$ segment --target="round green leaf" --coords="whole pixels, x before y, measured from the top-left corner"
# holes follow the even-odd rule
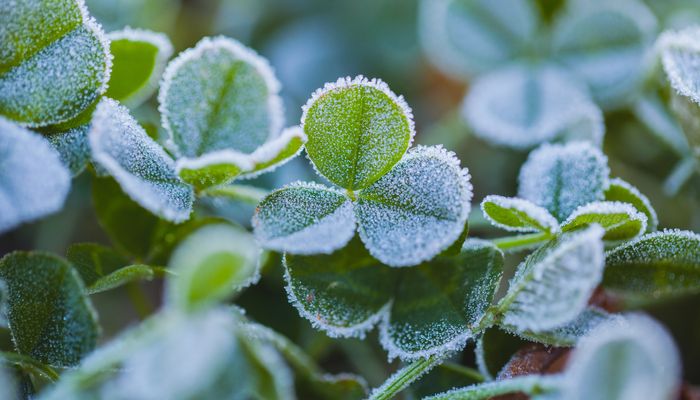
[[[517,198],[511,198],[495,195],[490,195],[485,197],[481,204],[482,211],[486,219],[490,221],[493,225],[509,231],[524,232],[546,232],[555,233],[559,231],[559,225],[555,218],[545,209],[525,200]]]
[[[111,57],[108,43],[100,26],[88,15],[82,0],[27,0],[20,2],[3,2],[0,6],[0,60],[0,113],[26,126],[42,126],[60,123],[71,119],[86,109],[106,90],[111,67]]]
[[[385,264],[392,266],[412,266],[432,258],[455,242],[463,231],[471,206],[472,188],[468,171],[461,168],[455,155],[441,147],[428,147],[420,146],[413,149],[388,173],[369,187],[358,194],[357,213],[360,237],[371,254]]]
[[[572,231],[581,227],[596,224],[600,225],[605,231],[604,240],[610,241],[631,240],[645,232],[647,224],[647,217],[628,203],[614,202],[592,202],[577,208],[562,225],[561,229],[564,232]]]
[[[372,184],[388,172],[401,158],[409,147],[415,133],[412,112],[401,96],[396,96],[385,83],[377,79],[368,80],[361,75],[353,79],[341,78],[334,83],[327,83],[323,88],[316,91],[303,108],[302,127],[308,138],[306,149],[310,159],[319,173],[333,183],[350,190],[362,189]]]
[[[278,136],[283,126],[283,112],[279,95],[280,85],[267,61],[252,50],[232,39],[224,37],[202,39],[194,48],[184,51],[167,66],[158,97],[163,125],[168,131],[175,155],[193,158],[218,150],[233,150],[243,153],[251,153],[268,140]]]
[[[61,161],[58,154],[43,137],[0,117],[0,153],[2,157],[0,164],[0,220],[0,232],[4,232],[24,222],[33,220],[58,211],[63,205],[70,188],[70,174]]]
[[[49,141],[54,148],[58,151],[61,160],[65,166],[69,169],[73,176],[78,176],[86,167],[91,158],[87,135],[90,127],[89,123],[75,128],[69,129],[68,131],[55,133],[48,136]]]
[[[108,37],[110,41],[110,51],[113,56],[112,70],[108,88],[105,96],[115,99],[131,108],[135,108],[149,98],[158,89],[158,83],[165,68],[165,64],[172,54],[173,50],[172,45],[165,34],[139,29],[132,29],[128,27],[122,30],[109,33]]]
[[[242,229],[226,224],[205,225],[197,230],[180,243],[170,258],[169,268],[177,275],[169,278],[167,288],[167,301],[173,307],[185,310],[197,309],[208,306],[229,297],[235,292],[259,280],[259,266],[260,250],[252,235]]]
[[[295,254],[305,254],[330,253],[348,243],[355,233],[355,220],[352,201],[341,193],[318,184],[297,182],[273,192],[264,199],[258,206],[252,221],[254,233],[259,242],[267,249]]]
[[[85,294],[83,284],[69,263],[59,257],[46,253],[13,252],[7,255],[0,262],[0,280],[4,281],[9,292],[7,315],[15,345],[19,353],[28,355],[44,363],[57,366],[72,366],[78,364],[81,358],[95,347],[99,331],[96,314]]]
[[[647,218],[647,231],[651,232],[656,230],[658,225],[658,217],[649,199],[636,188],[627,182],[619,178],[612,178],[609,182],[609,186],[605,191],[605,200],[627,203],[635,207],[638,211],[643,213]]]
[[[98,106],[93,116],[89,140],[94,161],[115,178],[122,188],[132,199],[151,212],[165,219],[175,222],[181,222],[189,218],[194,198],[192,187],[186,184],[175,174],[173,161],[167,153],[147,135],[143,128],[136,122],[126,109],[113,100],[106,98]]]

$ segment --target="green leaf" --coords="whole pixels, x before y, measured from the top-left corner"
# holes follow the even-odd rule
[[[352,202],[340,192],[317,184],[297,182],[269,194],[258,206],[252,221],[255,236],[264,247],[272,250],[297,254],[305,254],[330,253],[346,244],[355,234],[355,219]]]
[[[72,366],[78,364],[82,357],[95,347],[99,331],[96,314],[84,292],[83,284],[77,274],[69,263],[58,257],[47,253],[33,252],[15,252],[7,255],[0,262],[0,277],[7,286],[9,295],[8,302],[8,319],[14,342],[18,352],[32,357],[41,362],[55,366]]]
[[[628,315],[622,322],[617,320],[602,324],[581,341],[568,362],[561,398],[566,400],[603,399],[628,400],[638,399],[661,400],[674,398],[677,394],[681,377],[679,356],[672,339],[666,330],[656,322],[642,315]]]
[[[302,151],[304,145],[307,141],[307,138],[300,126],[293,126],[284,129],[279,136],[267,142],[261,146],[251,154],[253,165],[251,171],[246,171],[241,178],[248,179],[272,171],[294,158]]]
[[[494,327],[485,331],[477,340],[475,351],[476,362],[480,372],[489,380],[493,380],[508,362],[515,353],[529,342],[519,337],[514,334],[498,328]]]
[[[486,196],[480,205],[485,218],[495,226],[509,231],[522,232],[542,232],[557,233],[559,230],[559,225],[555,218],[545,209],[525,200],[517,198],[511,198],[494,195]]]
[[[648,198],[635,187],[620,178],[614,178],[609,180],[609,186],[605,191],[605,200],[627,203],[635,207],[638,211],[643,213],[647,218],[647,232],[655,231],[658,225],[658,218],[656,213]]]
[[[395,96],[384,82],[377,79],[369,80],[359,75],[355,79],[341,78],[334,83],[329,83],[315,92],[303,108],[302,127],[308,138],[306,146],[307,154],[318,172],[330,181],[346,189],[353,190],[366,188],[387,173],[401,158],[409,147],[415,133],[412,112],[401,96]]]
[[[627,297],[648,300],[652,299],[657,300],[687,294],[700,293],[700,235],[688,231],[670,230],[647,234],[633,242],[627,243],[608,252],[606,259],[606,266],[603,282],[604,287]]]
[[[424,398],[430,395],[457,387],[462,387],[477,383],[484,381],[476,371],[453,362],[445,361],[438,365],[411,385],[409,389],[414,398]]]
[[[582,1],[568,3],[568,7],[555,24],[553,35],[553,46],[556,58],[588,84],[597,103],[607,109],[620,106],[632,100],[644,77],[645,67],[644,56],[655,38],[657,27],[656,18],[643,2],[635,0],[620,0],[615,2],[597,1],[592,2]]]
[[[380,333],[382,345],[389,353],[389,358],[413,359],[460,349],[464,346],[490,305],[499,283],[503,260],[501,251],[486,243],[467,241],[461,253],[454,257],[441,257],[413,268],[396,269],[385,266],[368,254],[356,238],[346,247],[330,255],[304,256],[285,255],[286,276],[290,300],[304,317],[316,327],[335,337],[362,336],[381,319]]]
[[[467,169],[460,168],[459,161],[454,154],[439,146],[431,147],[418,146],[410,151],[393,169],[372,185],[359,193],[356,207],[360,237],[371,254],[383,263],[392,266],[412,266],[431,259],[454,243],[463,231],[471,207],[472,187]]]
[[[122,286],[128,283],[144,280],[149,281],[158,275],[162,275],[167,271],[162,268],[154,267],[148,265],[138,264],[126,266],[98,279],[86,288],[86,293],[90,295],[114,289]]]
[[[508,291],[498,304],[498,311],[503,314],[502,323],[512,331],[527,331],[540,332],[555,329],[571,322],[584,310],[593,291],[601,280],[604,266],[603,239],[604,230],[596,224],[581,230],[562,234],[528,256],[518,267],[514,276],[511,280]]]
[[[561,384],[561,378],[558,376],[524,375],[502,380],[494,381],[451,390],[440,394],[424,398],[423,400],[488,400],[503,395],[514,394],[526,394],[530,400],[546,400],[559,399],[558,395]]]
[[[537,2],[529,0],[510,0],[502,1],[497,5],[487,0],[423,0],[421,3],[419,25],[423,48],[430,60],[443,70],[455,76],[470,78],[477,74],[485,72],[510,61],[530,53],[530,49],[537,40],[536,36],[541,22]]]
[[[96,243],[78,243],[70,246],[66,252],[66,257],[71,263],[80,276],[85,285],[89,287],[101,278],[129,264],[129,260],[117,252],[110,248]]]
[[[689,98],[674,92],[671,95],[671,107],[682,128],[682,132],[684,133],[690,148],[691,152],[695,157],[696,160],[700,159],[700,105]]]
[[[20,3],[4,2],[0,9],[0,43],[4,43],[0,51],[0,114],[27,126],[45,126],[70,120],[89,107],[106,90],[111,67],[111,59],[106,38],[100,27],[88,14],[81,0],[28,0]]]
[[[70,189],[70,174],[61,162],[58,154],[43,137],[0,117],[0,153],[2,157],[0,163],[0,227],[0,233],[7,231],[24,222],[30,221],[53,213],[61,209]]]
[[[110,41],[110,51],[113,56],[112,71],[106,96],[117,100],[131,108],[135,108],[149,98],[158,89],[158,83],[163,73],[167,61],[173,53],[172,45],[166,35],[146,30],[127,28],[122,30],[109,33],[108,37]]]
[[[224,37],[202,39],[195,47],[184,52],[170,62],[165,72],[159,94],[159,100],[163,125],[169,133],[177,157],[196,158],[215,151],[228,150],[247,154],[252,152],[269,140],[278,136],[283,126],[283,112],[279,95],[280,85],[266,60],[235,40]]]
[[[51,367],[40,362],[28,356],[20,354],[8,352],[0,352],[0,374],[2,374],[2,366],[3,362],[14,365],[26,373],[29,374],[36,379],[39,378],[52,382],[58,381],[59,377],[58,373]],[[2,379],[0,379],[0,383],[3,383]],[[0,395],[2,395],[1,390]]]
[[[128,110],[113,100],[105,98],[98,106],[94,114],[89,138],[93,159],[116,179],[126,194],[146,209],[162,218],[174,222],[181,222],[189,218],[192,208],[194,198],[193,189],[182,181],[175,173],[173,160],[156,142],[152,140],[131,116]]]
[[[562,232],[568,232],[593,224],[599,224],[605,231],[604,240],[609,241],[615,241],[630,240],[642,234],[646,231],[647,223],[647,217],[631,205],[627,203],[615,202],[592,202],[577,208],[562,225]]]
[[[66,131],[52,134],[47,137],[49,141],[59,154],[61,161],[70,171],[74,177],[80,174],[86,167],[90,160],[90,150],[88,142],[87,135],[90,125],[86,124],[75,128],[70,129]]]
[[[177,275],[169,278],[166,291],[168,305],[177,309],[186,310],[200,309],[214,304],[229,297],[241,289],[256,282],[259,278],[260,258],[260,250],[253,236],[244,230],[228,224],[214,224],[205,226],[197,230],[180,243],[170,258],[169,268]]]
[[[546,209],[559,221],[563,221],[580,206],[596,201],[603,200],[604,192],[608,185],[609,170],[606,157],[600,150],[585,142],[574,142],[564,145],[555,145],[545,144],[531,152],[527,160],[520,170],[518,197],[528,200]]]

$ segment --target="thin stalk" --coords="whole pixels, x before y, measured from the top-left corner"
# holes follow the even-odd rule
[[[494,239],[492,241],[500,250],[516,250],[528,248],[534,245],[539,244],[548,240],[552,237],[550,233],[546,232],[541,232],[539,233],[525,234],[513,236]]]
[[[39,376],[52,382],[59,380],[59,374],[50,366],[42,363],[28,356],[10,352],[0,352],[0,359],[4,360],[35,376]]]
[[[379,387],[372,392],[368,400],[387,400],[392,398],[401,391],[408,387],[412,383],[432,368],[442,361],[442,357],[434,355],[427,358],[423,358],[410,364],[396,372]]]
[[[475,381],[480,383],[485,381],[486,379],[480,372],[475,369],[468,367],[452,362],[448,362],[441,363],[441,367],[445,368],[451,371],[458,373]]]

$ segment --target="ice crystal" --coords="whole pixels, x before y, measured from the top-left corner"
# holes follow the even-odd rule
[[[529,201],[517,198],[511,198],[495,195],[489,195],[482,201],[481,206],[482,211],[485,217],[494,225],[509,231],[524,232],[536,232],[541,231],[555,233],[559,231],[559,224],[555,218],[545,209],[532,203]]]
[[[578,207],[562,224],[562,231],[569,231],[577,229],[582,226],[593,224],[599,224],[605,231],[604,240],[616,241],[617,240],[630,240],[640,235],[645,232],[647,225],[647,217],[628,203],[602,201],[589,203]]]
[[[67,131],[53,134],[48,137],[50,143],[58,152],[63,163],[71,172],[73,176],[79,175],[86,167],[90,159],[90,151],[87,136],[90,127],[89,123],[75,128],[73,128]]]
[[[659,37],[657,44],[657,48],[660,54],[664,70],[673,88],[680,94],[691,99],[696,103],[700,104],[700,26],[694,26],[675,32],[671,31],[665,32]]]

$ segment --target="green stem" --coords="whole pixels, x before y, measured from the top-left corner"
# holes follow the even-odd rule
[[[527,375],[529,376],[520,376],[504,380],[487,382],[488,383],[478,384],[432,396],[423,400],[477,400],[488,399],[492,397],[511,393],[520,392],[530,395],[536,395],[555,391],[559,388],[561,377],[555,376]]]
[[[440,366],[442,367],[465,376],[477,382],[484,382],[486,379],[480,372],[472,368],[467,367],[453,362],[445,362]]]
[[[395,373],[378,388],[371,393],[369,400],[387,400],[392,398],[398,393],[403,390],[429,370],[442,361],[440,356],[433,355],[427,358],[423,358],[408,365]]]
[[[33,375],[42,377],[52,382],[59,380],[59,375],[53,368],[25,355],[9,352],[0,352],[0,359],[8,362],[18,367],[24,371]]]
[[[534,245],[547,241],[552,237],[550,233],[546,232],[541,232],[539,233],[525,234],[508,237],[499,238],[491,240],[500,250],[518,250],[528,248]]]
[[[248,185],[242,185],[233,184],[229,185],[219,186],[206,189],[200,195],[212,197],[223,197],[249,204],[255,206],[256,206],[270,193],[266,190]]]

